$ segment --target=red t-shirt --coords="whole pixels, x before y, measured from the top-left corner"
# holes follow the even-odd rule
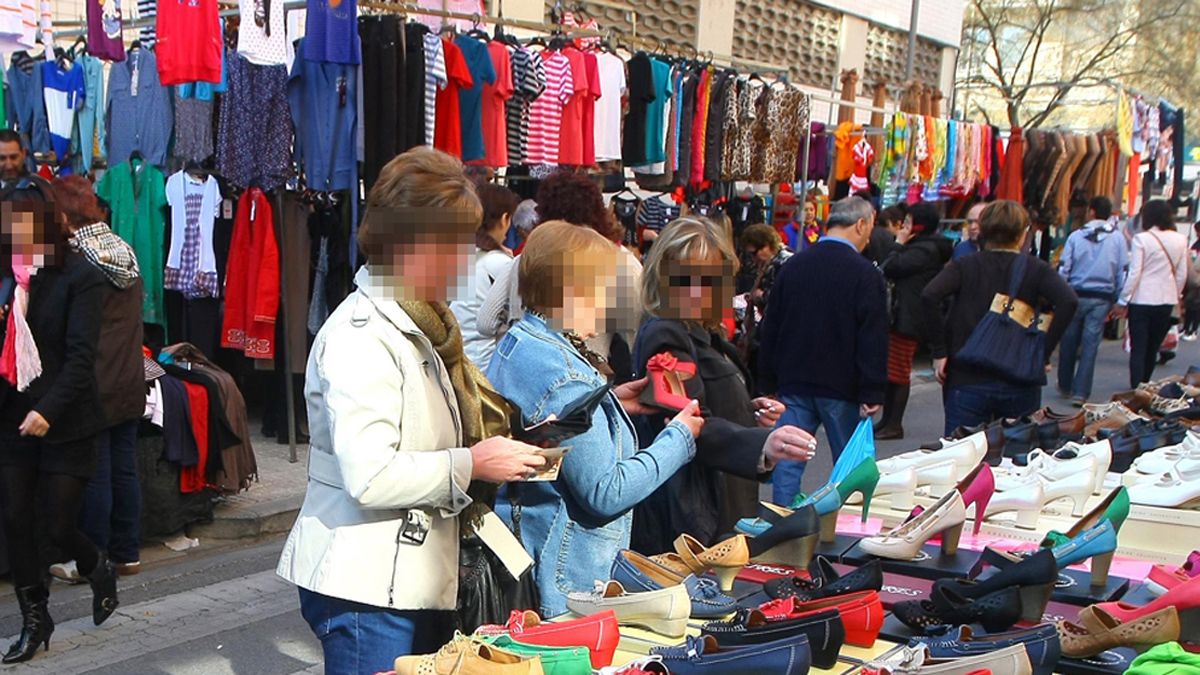
[[[482,165],[497,168],[507,166],[508,160],[506,102],[512,95],[514,91],[511,68],[511,59],[507,48],[503,43],[492,41],[487,45],[496,75],[495,84],[485,84],[482,91],[482,126],[486,154],[484,159],[470,162],[471,164]]]
[[[595,53],[589,52],[584,52],[587,81],[588,88],[582,106],[582,133],[583,153],[582,162],[584,166],[591,166],[596,163],[595,150],[595,102],[603,96],[600,82],[598,61]]]
[[[583,165],[583,112],[585,100],[590,100],[586,60],[582,52],[572,47],[562,50],[562,54],[569,60],[573,87],[573,93],[564,107],[560,134],[561,138],[559,148],[559,164],[568,165]]]
[[[460,48],[451,41],[443,38],[443,46],[448,83],[446,87],[438,90],[436,98],[434,147],[456,157],[462,157],[462,141],[459,100],[459,89],[473,86],[473,80],[465,59]]]
[[[223,41],[218,13],[217,0],[195,0],[187,2],[159,2],[155,24],[156,37],[155,52],[159,77],[162,85],[167,86],[200,81],[215,83],[221,82],[221,69]]]

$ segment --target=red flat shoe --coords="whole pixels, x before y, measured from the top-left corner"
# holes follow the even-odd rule
[[[684,383],[696,375],[696,364],[679,360],[676,356],[668,352],[660,352],[649,359],[646,371],[650,381],[639,398],[640,402],[646,405],[674,412],[680,412],[689,405],[692,399],[687,393]]]
[[[806,602],[797,602],[795,597],[771,601],[762,605],[758,608],[768,620],[797,619],[832,609],[838,609],[845,631],[845,643],[853,646],[864,647],[872,647],[877,638],[884,622],[884,611],[877,591],[863,591],[850,594]]]
[[[496,635],[506,633],[519,642],[532,645],[559,647],[583,647],[588,648],[592,667],[598,669],[610,666],[620,639],[618,622],[614,610],[608,610],[570,621],[554,622],[543,622],[535,611],[513,611],[508,622],[502,626],[490,625],[480,627],[475,633],[479,635]]]
[[[1111,602],[1101,603],[1094,605],[1122,623],[1127,623],[1168,607],[1173,606],[1177,609],[1181,628],[1180,641],[1200,645],[1200,577],[1194,577],[1176,586],[1149,604],[1139,607],[1120,602]]]

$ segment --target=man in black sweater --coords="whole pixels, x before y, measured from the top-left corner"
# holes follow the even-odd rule
[[[888,320],[884,279],[877,268],[861,254],[871,239],[875,212],[868,202],[855,196],[833,203],[827,223],[827,234],[818,243],[785,264],[769,299],[761,329],[761,343],[758,364],[764,388],[787,406],[779,425],[794,425],[814,434],[824,424],[835,462],[861,419],[880,410],[886,383]],[[796,462],[780,462],[774,473],[774,502],[789,505],[799,492],[805,464]]]

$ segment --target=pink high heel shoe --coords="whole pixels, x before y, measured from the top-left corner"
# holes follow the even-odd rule
[[[968,509],[974,503],[973,522],[973,535],[977,536],[980,531],[988,505],[995,493],[995,478],[990,465],[986,462],[982,462],[959,482],[956,488],[962,496],[963,501]]]

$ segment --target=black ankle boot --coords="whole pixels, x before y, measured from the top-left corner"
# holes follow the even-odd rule
[[[48,591],[45,585],[16,588],[16,592],[23,619],[22,629],[18,638],[9,648],[3,657],[2,662],[8,664],[24,662],[33,658],[39,646],[44,646],[48,650],[50,638],[54,629],[54,623],[48,612]]]
[[[880,427],[875,431],[874,438],[880,440],[902,439],[904,435],[902,423],[910,392],[910,386],[887,383],[884,414],[884,420]]]
[[[100,553],[96,567],[86,576],[93,591],[93,617],[94,625],[99,626],[112,615],[119,605],[117,594],[117,574],[115,568],[105,553]]]

